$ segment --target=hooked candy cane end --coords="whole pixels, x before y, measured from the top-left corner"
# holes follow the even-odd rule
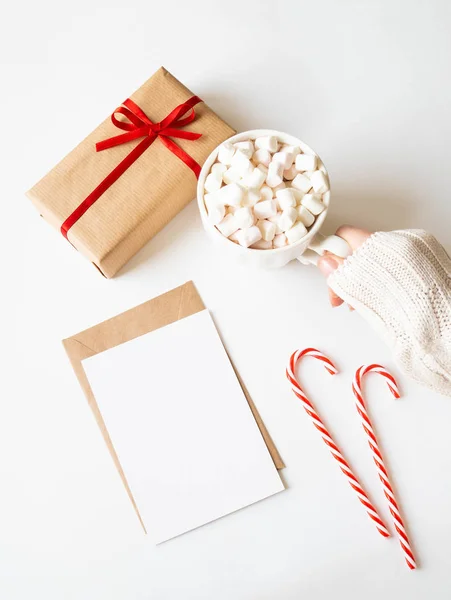
[[[401,394],[398,387],[392,384],[388,383],[387,384],[387,385],[390,391],[394,397],[395,399],[399,399],[401,396]]]
[[[338,369],[333,365],[326,366],[325,364],[325,368],[331,375],[335,375],[339,373]]]

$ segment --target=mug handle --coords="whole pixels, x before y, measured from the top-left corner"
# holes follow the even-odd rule
[[[319,233],[313,237],[313,238],[304,253],[297,258],[301,263],[306,265],[310,264],[317,265],[319,257],[326,251],[330,252],[341,258],[345,258],[351,254],[352,250],[347,242],[342,238],[336,235],[325,236]]]

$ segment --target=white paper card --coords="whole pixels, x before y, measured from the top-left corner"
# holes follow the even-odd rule
[[[284,486],[275,467],[208,311],[205,310],[84,360],[83,365],[120,462],[148,533],[158,544],[283,490]]]

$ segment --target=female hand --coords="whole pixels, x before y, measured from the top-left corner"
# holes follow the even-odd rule
[[[336,235],[344,239],[350,246],[353,252],[357,249],[369,238],[371,234],[369,231],[351,226],[343,225],[336,231]],[[322,273],[326,278],[334,272],[345,260],[330,253],[326,253],[318,259],[318,267]],[[344,301],[329,288],[329,299],[332,307],[336,307],[342,305]]]

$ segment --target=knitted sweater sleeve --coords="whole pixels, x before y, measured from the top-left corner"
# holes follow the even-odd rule
[[[402,369],[414,379],[445,395],[451,395],[451,261],[444,249],[433,236],[421,229],[375,233],[329,277],[328,284],[340,297],[356,309],[384,339],[391,348]]]

